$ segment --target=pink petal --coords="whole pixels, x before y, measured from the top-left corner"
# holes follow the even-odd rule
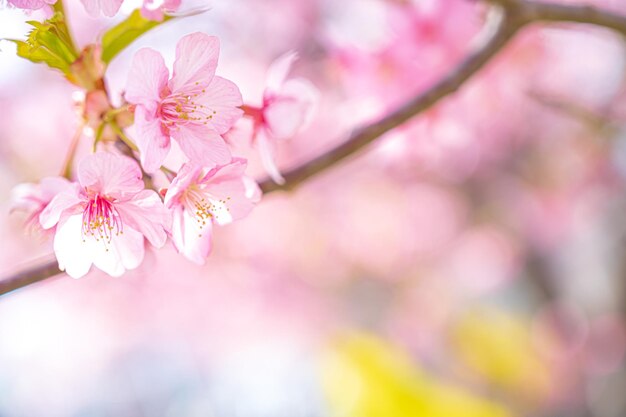
[[[255,140],[256,145],[258,148],[262,163],[266,171],[275,183],[283,185],[285,181],[276,164],[274,158],[274,148],[275,144],[268,137],[264,129],[262,128],[257,131],[257,134]]]
[[[172,208],[179,202],[179,198],[187,189],[191,185],[198,179],[198,176],[202,169],[200,166],[189,163],[185,163],[178,171],[177,175],[171,183],[165,196],[164,201],[166,207]]]
[[[246,176],[245,175],[243,179],[246,191],[246,196],[252,203],[257,203],[261,200],[263,193],[259,185],[253,178]]]
[[[45,229],[49,229],[56,225],[65,211],[68,215],[82,212],[82,205],[84,198],[80,193],[79,187],[75,184],[73,186],[55,196],[41,213],[39,219],[41,226]]]
[[[217,165],[222,165],[228,163],[231,159],[230,150],[221,136],[213,130],[203,125],[194,125],[190,124],[182,126],[177,130],[171,132],[172,137],[177,140],[184,154],[189,158],[191,162],[204,167],[211,168]]]
[[[86,244],[91,247],[93,263],[96,267],[108,274],[115,277],[120,276],[127,270],[135,269],[140,265],[143,260],[145,251],[144,244],[144,239],[141,233],[130,227],[125,227],[123,233],[113,237],[110,243],[105,247],[102,241],[96,241],[92,238],[86,240]]]
[[[144,189],[144,184],[142,180],[142,173],[137,163],[129,157],[103,152],[98,153],[84,157],[78,167],[78,178],[81,185],[94,191],[117,199],[126,198],[135,194]]]
[[[9,4],[11,4],[16,7],[22,9],[34,10],[41,9],[46,4],[44,1],[40,0],[8,0]]]
[[[180,6],[182,0],[164,0],[159,6],[155,5],[155,0],[144,0],[141,10],[142,16],[147,19],[157,21],[162,21],[164,17],[164,12],[171,13],[176,11]]]
[[[144,0],[141,7],[140,12],[143,17],[149,20],[160,21],[163,19],[163,11],[160,2],[158,3],[154,0]]]
[[[287,76],[293,64],[298,57],[297,53],[293,51],[289,51],[276,59],[269,67],[266,79],[266,91],[270,93],[278,91],[281,87]]]
[[[87,274],[92,264],[108,274],[114,276],[119,276],[129,269],[133,269],[139,266],[144,256],[144,240],[142,234],[129,227],[125,227],[123,233],[115,236],[107,243],[92,236],[82,236],[82,214],[69,216],[65,216],[61,219],[57,228],[54,240],[54,249],[60,268],[73,278],[79,278]]]
[[[148,2],[144,2],[140,10],[141,15],[146,19],[158,22],[162,21],[164,17],[164,13],[162,7],[152,8],[147,5]]]
[[[75,183],[70,182],[70,181],[63,177],[55,176],[57,177],[46,177],[40,180],[40,185],[41,193],[43,197],[46,201],[49,201],[55,196],[59,193],[73,188]]]
[[[167,12],[173,12],[177,11],[181,4],[182,0],[164,0],[162,5],[162,9]]]
[[[100,13],[99,1],[97,0],[80,0],[83,5],[87,13],[92,17],[98,17]]]
[[[103,14],[108,17],[112,17],[117,13],[120,8],[123,1],[124,0],[101,0],[99,1],[100,5],[100,8]]]
[[[205,185],[205,190],[212,196],[221,201],[227,201],[224,205],[228,212],[223,215],[218,214],[214,217],[218,224],[225,224],[244,217],[254,208],[254,202],[248,197],[248,190],[244,181],[244,173],[248,162],[240,158],[235,158],[232,163],[208,173]],[[214,205],[219,207],[219,203]]]
[[[99,17],[101,12],[106,16],[111,17],[115,15],[119,9],[122,3],[122,0],[81,0],[88,14],[92,17]]]
[[[92,246],[83,242],[82,233],[82,215],[79,214],[71,216],[66,216],[60,221],[55,234],[53,246],[54,250],[60,269],[65,272],[73,278],[79,278],[87,274],[92,264]]]
[[[186,210],[179,208],[174,214],[174,221],[172,231],[172,235],[173,241],[178,251],[185,257],[193,262],[201,265],[205,263],[207,257],[211,251],[212,223],[208,221],[205,226],[200,227],[200,223]]]
[[[41,194],[40,185],[32,183],[24,183],[16,185],[11,191],[10,202],[10,213],[16,210],[35,211],[41,208],[50,201],[44,200]]]
[[[278,94],[269,100],[264,110],[264,118],[267,126],[273,136],[278,139],[287,139],[295,136],[298,132],[309,124],[313,114],[318,97],[318,91],[311,83],[303,79],[291,79],[286,82]]]
[[[73,187],[70,181],[63,177],[44,177],[38,184],[28,183],[20,184],[14,187],[11,192],[10,205],[10,210],[24,210],[28,211],[40,209],[41,210],[58,194],[64,191],[69,190]]]
[[[203,184],[218,184],[227,181],[239,180],[245,172],[247,165],[247,159],[239,157],[234,157],[229,163],[214,168],[207,172],[199,182]]]
[[[170,229],[172,220],[170,212],[166,209],[157,193],[151,190],[144,190],[133,197],[132,200],[122,203],[116,205],[117,210],[121,213],[125,233],[127,225],[143,234],[153,246],[160,248],[165,244],[167,237],[166,231]]]
[[[171,233],[171,239],[175,247],[179,253],[183,251],[184,245],[184,209],[182,205],[172,206],[172,225],[170,233]]]
[[[234,83],[219,76],[215,76],[207,88],[205,93],[196,98],[197,102],[202,105],[210,112],[215,112],[212,117],[208,122],[208,125],[221,134],[225,133],[243,116],[243,111],[239,108],[243,103],[241,94],[238,88]]]
[[[169,83],[169,87],[172,92],[179,92],[183,90],[200,90],[207,87],[214,76],[217,65],[219,53],[219,42],[218,38],[198,32],[183,37],[178,43],[176,50],[176,58],[174,65],[173,76]]]
[[[135,131],[134,139],[139,149],[141,163],[144,169],[148,173],[153,173],[159,169],[170,150],[170,137],[163,130],[161,122],[158,118],[151,117],[143,107],[136,107],[134,127]]]
[[[62,177],[46,177],[41,180],[39,184],[21,184],[17,186],[11,191],[10,208],[10,212],[17,210],[25,212],[28,216],[25,221],[25,225],[29,230],[43,233],[44,231],[40,221],[40,217],[43,211],[56,196],[64,192],[68,192],[71,196],[79,194],[79,188],[77,184],[73,183]],[[81,212],[80,198],[77,205],[76,201],[62,202],[63,197],[60,197],[55,203],[55,212],[50,219],[50,214],[47,213],[47,221],[50,222],[50,230],[57,223],[65,208],[68,208],[72,212]],[[69,207],[65,206],[69,203]],[[72,208],[75,204],[76,208]]]
[[[144,106],[152,112],[155,112],[160,98],[160,93],[166,86],[169,73],[162,57],[158,52],[148,48],[144,48],[135,53],[127,79],[125,96],[126,100],[131,103]]]
[[[275,139],[287,139],[291,138],[297,134],[304,122],[306,113],[306,109],[297,100],[289,98],[282,98],[272,102],[271,104],[267,106],[264,112],[264,118],[267,129]]]

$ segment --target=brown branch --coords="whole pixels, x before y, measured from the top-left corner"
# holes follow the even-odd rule
[[[58,275],[62,273],[58,266],[56,259],[52,258],[26,268],[0,281],[0,296],[10,292]]]
[[[304,181],[348,157],[354,155],[376,139],[428,109],[445,97],[455,92],[505,46],[508,42],[523,25],[523,21],[519,19],[505,9],[495,31],[488,41],[477,50],[472,53],[446,76],[429,89],[409,101],[388,115],[376,122],[353,132],[347,140],[325,153],[283,174],[286,182],[282,185],[277,184],[267,179],[259,184],[265,193],[278,190],[289,190],[294,188]]]
[[[261,187],[264,192],[293,189],[304,181],[349,156],[353,155],[377,138],[431,107],[444,97],[456,91],[506,44],[525,25],[536,22],[565,22],[595,25],[614,30],[626,36],[626,17],[589,6],[566,5],[520,0],[488,0],[504,7],[505,15],[495,34],[481,49],[473,53],[447,76],[429,89],[379,121],[353,133],[348,140],[327,152],[285,173],[285,184],[279,185],[267,180],[261,182]]]
[[[323,154],[285,173],[285,184],[279,185],[269,180],[261,181],[260,186],[264,193],[295,188],[303,182],[346,158],[356,154],[376,139],[432,107],[442,99],[455,92],[505,46],[522,27],[530,23],[543,21],[554,22],[567,22],[589,24],[608,28],[626,35],[626,17],[588,6],[566,5],[533,2],[526,0],[488,0],[492,3],[501,6],[503,11],[502,17],[491,37],[477,50],[472,53],[446,76],[433,86],[388,115],[376,122],[353,132],[346,141]],[[33,268],[27,268],[0,281],[0,295],[43,280],[60,272],[55,262],[51,261]]]
[[[558,22],[588,24],[607,28],[613,30],[626,36],[626,16],[618,14],[587,5],[571,5],[525,0],[488,0],[493,3],[502,5],[512,11],[518,19],[526,21],[526,23],[541,22]]]

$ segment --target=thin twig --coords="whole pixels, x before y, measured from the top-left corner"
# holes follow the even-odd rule
[[[72,174],[72,167],[74,159],[75,154],[78,146],[79,141],[82,135],[85,124],[84,122],[81,122],[74,135],[72,139],[62,167],[60,175],[66,178],[70,179]]]
[[[353,132],[346,141],[323,154],[285,173],[286,184],[278,185],[269,180],[261,181],[260,186],[264,193],[280,190],[291,190],[306,180],[348,157],[356,154],[377,138],[427,110],[447,96],[455,92],[505,46],[523,26],[535,22],[565,22],[589,24],[609,28],[626,36],[626,17],[589,6],[567,5],[533,2],[526,0],[488,0],[492,3],[501,6],[504,12],[495,32],[484,45],[472,53],[446,76],[431,88],[422,93],[379,121]],[[55,262],[51,261],[32,268],[27,268],[0,281],[0,295],[43,280],[60,272]]]

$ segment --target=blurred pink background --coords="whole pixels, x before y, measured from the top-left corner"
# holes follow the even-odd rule
[[[458,93],[373,144],[365,152],[328,170],[289,193],[269,193],[248,218],[215,231],[213,254],[203,268],[193,265],[170,247],[148,253],[142,267],[115,279],[95,270],[79,281],[63,276],[0,297],[0,416],[400,416],[622,416],[626,411],[625,325],[626,313],[626,42],[607,30],[579,26],[555,25],[529,27]],[[279,148],[277,158],[280,168],[293,167],[344,139],[351,129],[379,117],[440,79],[481,39],[486,9],[479,3],[462,0],[215,0],[207,13],[169,22],[140,38],[112,62],[106,77],[111,92],[119,100],[133,53],[145,45],[159,50],[171,64],[177,40],[196,30],[221,37],[219,74],[238,83],[246,103],[259,104],[268,64],[289,49],[300,53],[293,74],[310,79],[322,93],[312,126]],[[1,42],[0,53],[0,271],[5,275],[51,253],[51,242],[25,234],[21,216],[7,213],[11,187],[57,173],[78,122],[71,96],[77,91],[61,75],[17,57],[9,42]],[[76,0],[66,4],[75,37],[82,47],[94,40],[138,5],[127,1],[116,19],[90,19]],[[30,18],[19,9],[0,8],[0,38],[23,38]],[[250,159],[250,173],[260,179],[265,177],[256,153],[242,146],[239,153]],[[626,12],[624,0],[595,2],[618,12]],[[80,152],[90,152],[86,140]]]

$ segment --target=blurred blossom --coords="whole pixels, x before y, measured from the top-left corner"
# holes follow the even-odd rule
[[[21,211],[26,213],[25,226],[35,232],[43,233],[44,229],[41,227],[39,219],[40,215],[55,196],[66,189],[71,188],[71,183],[66,179],[62,177],[46,177],[41,180],[39,184],[26,183],[17,185],[12,191],[11,206],[11,211]]]
[[[273,180],[282,185],[285,181],[281,175],[274,159],[276,148],[280,142],[292,138],[310,124],[318,98],[319,92],[308,80],[301,78],[287,78],[293,64],[297,57],[296,52],[288,52],[275,60],[268,70],[262,105],[258,107],[247,105],[243,107],[246,115],[253,119],[252,141],[258,149],[263,166]]]
[[[447,269],[451,279],[455,280],[461,286],[473,293],[482,293],[491,291],[503,285],[509,280],[516,276],[519,260],[519,255],[514,243],[508,238],[496,230],[490,230],[486,228],[472,230],[468,230],[453,247],[446,259],[444,269]]]
[[[325,12],[329,15],[324,25],[324,32],[331,42],[336,46],[349,48],[353,47],[370,52],[374,52],[385,45],[388,41],[391,27],[387,24],[389,9],[382,0],[350,0],[339,2],[326,2]]]
[[[61,73],[17,57],[14,44],[0,40],[0,272],[5,276],[53,252],[53,241],[25,236],[24,219],[37,225],[40,212],[59,191],[48,183],[65,168],[81,176],[79,161],[89,155],[102,118],[116,106],[133,104],[119,121],[141,150],[154,151],[144,165],[170,206],[197,212],[191,223],[203,244],[195,247],[174,228],[163,249],[145,251],[143,236],[136,249],[144,255],[142,264],[115,280],[96,268],[80,281],[61,276],[0,298],[0,416],[370,417],[403,416],[443,417],[570,416],[619,417],[626,414],[626,260],[626,187],[626,51],[623,40],[609,31],[571,24],[528,26],[458,91],[357,153],[287,192],[270,192],[251,210],[259,196],[252,180],[281,179],[276,167],[288,169],[316,157],[425,90],[452,71],[489,34],[491,13],[481,2],[462,0],[369,0],[121,1],[64,1],[69,24],[79,50],[102,39],[105,32],[140,8],[148,19],[179,16],[145,33],[111,61],[104,74],[103,88],[88,92],[69,84]],[[51,1],[30,1],[31,12],[7,5],[0,7],[0,38],[26,39],[29,20],[43,20]],[[182,165],[199,150],[175,135],[195,128],[200,140],[211,134],[213,157],[197,166]],[[75,68],[85,88],[103,73],[96,48],[89,47]],[[561,4],[591,4],[624,13],[624,0],[561,0]],[[270,143],[263,155],[249,145],[260,127]],[[118,135],[109,125],[103,132],[102,150],[119,153],[110,141]],[[237,165],[235,178],[219,183],[223,164]],[[180,73],[183,60],[205,63],[194,74]],[[63,167],[73,137],[79,138],[75,162]],[[196,40],[201,57],[189,55],[182,40]],[[65,257],[82,263],[93,254],[70,250]],[[215,116],[197,105],[220,105]],[[142,173],[133,169],[134,181],[143,190]],[[214,78],[219,41],[219,75]]]
[[[626,63],[622,45],[617,38],[600,34],[591,37],[586,32],[545,30],[544,35],[544,43],[547,55],[551,60],[550,65],[546,65],[539,80],[538,88],[547,93],[561,95],[567,92],[568,99],[594,107],[601,105],[609,98],[614,95],[622,80]],[[587,57],[583,62],[579,61],[582,54]],[[569,89],[570,85],[577,85],[581,88]],[[568,46],[575,45],[575,49]]]

